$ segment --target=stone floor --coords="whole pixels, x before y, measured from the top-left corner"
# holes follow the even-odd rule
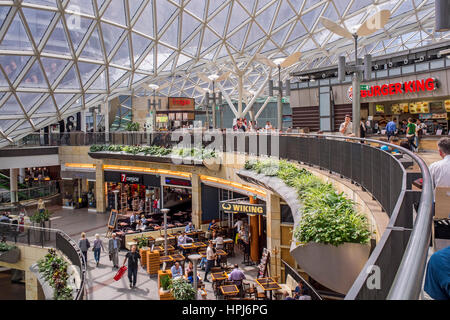
[[[102,252],[99,266],[96,268],[93,252],[89,250],[88,255],[88,266],[86,284],[88,300],[145,300],[147,299],[158,300],[157,277],[150,277],[142,267],[139,267],[137,281],[137,288],[133,289],[129,289],[129,282],[126,274],[121,280],[117,282],[112,279],[117,271],[112,269],[112,265],[106,252]],[[99,214],[84,209],[74,210],[66,209],[56,206],[48,208],[53,212],[51,219],[51,224],[52,228],[61,230],[65,232],[76,241],[79,240],[81,232],[86,232],[88,238],[92,245],[96,232],[100,235],[104,243],[105,248],[107,251],[106,225],[108,217],[106,214]],[[233,264],[238,263],[246,275],[248,282],[256,285],[255,279],[257,274],[257,270],[256,266],[246,266],[242,265],[243,255],[236,248],[236,256],[228,259],[228,264]],[[207,299],[215,299],[212,287],[212,283],[206,283]],[[122,264],[127,251],[121,251],[119,257],[119,263]],[[203,279],[204,275],[204,271],[199,270],[199,276]],[[211,279],[209,274],[208,278]]]

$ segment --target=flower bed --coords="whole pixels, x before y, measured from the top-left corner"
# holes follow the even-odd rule
[[[245,169],[253,171],[259,174],[279,178],[288,186],[294,188],[297,192],[298,198],[304,206],[301,209],[301,218],[299,223],[294,231],[294,238],[301,243],[307,243],[312,242],[337,246],[347,243],[367,244],[370,240],[371,234],[366,216],[356,211],[354,202],[344,196],[343,193],[338,193],[331,184],[322,182],[319,178],[315,177],[312,173],[304,169],[300,169],[293,164],[286,161],[267,160],[263,161],[250,160],[246,162]]]
[[[67,271],[68,271],[68,263],[61,257],[59,257],[54,249],[49,249],[48,254],[43,258],[37,262],[39,272],[43,278],[54,290],[54,300],[73,300],[73,290],[68,284],[69,275]]]

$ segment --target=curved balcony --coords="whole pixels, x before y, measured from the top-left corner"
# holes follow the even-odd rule
[[[389,222],[379,241],[347,293],[346,299],[418,299],[421,289],[428,251],[428,246],[431,233],[431,210],[433,199],[431,176],[424,161],[408,150],[376,140],[320,135],[275,135],[251,133],[247,134],[230,133],[225,136],[217,132],[203,132],[213,137],[204,146],[213,146],[221,151],[253,156],[271,156],[318,168],[348,179],[368,192],[381,206],[389,218]],[[87,134],[77,133],[64,136],[64,140],[49,136],[46,142],[55,145],[89,145],[95,143],[130,144],[144,144],[152,141],[160,146],[168,147],[178,143],[165,139],[162,144],[150,139],[150,133],[118,133],[106,135],[102,133]],[[379,144],[395,147],[408,157],[407,161],[402,160],[391,154],[378,149]],[[368,285],[369,278],[374,270],[379,270],[380,287]],[[412,191],[412,180],[423,177],[423,189],[419,191]],[[414,161],[421,172],[410,172],[405,169]]]

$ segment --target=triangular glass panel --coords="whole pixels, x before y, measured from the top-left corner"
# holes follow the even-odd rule
[[[0,128],[3,132],[7,132],[9,128],[10,128],[18,121],[16,120],[6,120],[0,119]],[[1,113],[1,108],[0,111]]]
[[[336,7],[337,8],[339,17],[342,17],[344,13],[350,2],[350,0],[339,0],[337,1],[333,1],[333,3]]]
[[[110,86],[111,86],[117,82],[127,71],[120,69],[112,67],[109,67],[109,82]]]
[[[230,37],[227,41],[230,44],[239,52],[241,49],[242,44],[245,39],[245,35],[246,33],[247,27],[244,27]]]
[[[178,47],[178,35],[179,17],[178,17],[173,20],[173,21],[169,26],[161,37],[160,39],[161,41],[174,47]]]
[[[42,93],[31,93],[21,92],[17,92],[17,94],[24,108],[27,113],[35,106],[38,101],[43,95]]]
[[[322,11],[323,5],[320,6],[305,14],[301,16],[301,18],[305,26],[306,26],[310,29],[308,30],[311,31],[320,15],[321,11]]]
[[[139,66],[138,69],[139,70],[150,72],[153,72],[154,70],[154,50],[152,49]]]
[[[66,74],[62,80],[58,85],[58,88],[69,89],[80,89],[79,85],[79,81],[77,76],[76,75],[75,68],[73,65],[68,72]]]
[[[135,64],[137,60],[138,60],[148,47],[148,46],[152,44],[152,40],[149,39],[139,35],[133,32],[132,35],[133,50]]]
[[[131,0],[133,1],[128,1],[130,14],[132,20],[137,11],[140,7],[143,1],[144,0]],[[149,5],[151,6],[151,2]]]
[[[194,36],[183,49],[182,51],[187,53],[193,56],[196,56],[198,47],[199,47],[199,42],[201,31]]]
[[[185,55],[181,54],[180,53],[177,61],[177,67],[178,67],[192,60],[191,58]]]
[[[191,1],[186,5],[185,9],[189,11],[195,15],[199,18],[203,20],[205,9],[206,1],[197,1],[193,0],[195,1]]]
[[[90,15],[94,15],[94,12],[91,0],[85,1],[87,0],[70,0],[70,2],[66,9],[66,11],[72,11],[76,14],[77,13],[84,13]]]
[[[230,21],[228,29],[228,33],[232,32],[237,27],[246,22],[252,21],[248,15],[242,8],[240,5],[234,4],[233,7],[231,15],[232,15]]]
[[[75,50],[77,50],[81,42],[84,38],[85,37],[89,27],[94,20],[84,18],[80,16],[68,15],[66,13],[65,17],[68,25],[68,28],[73,45]]]
[[[41,114],[44,113],[55,113],[56,111],[55,104],[54,106],[53,100],[49,95],[48,97],[39,107],[35,113]]]
[[[9,6],[0,6],[0,28],[2,27],[3,23],[6,19],[7,14],[10,12],[11,7]]]
[[[258,3],[257,11],[258,11],[268,3],[272,0],[259,0]]]
[[[277,28],[282,24],[294,17],[296,16],[295,12],[294,12],[289,4],[285,1],[284,0],[281,4],[281,7],[278,13],[278,16],[275,22],[274,28],[276,29]]]
[[[41,57],[41,60],[48,79],[50,84],[52,84],[61,73],[62,72],[69,61],[68,60],[49,58]]]
[[[59,20],[48,41],[43,51],[44,52],[50,53],[57,54],[61,55],[62,54],[70,55],[70,52],[66,36],[64,29],[60,20]]]
[[[288,42],[288,43],[299,38],[303,36],[307,33],[307,31],[304,26],[300,21],[297,21],[293,31],[289,37]]]
[[[4,76],[2,72],[0,72],[0,87],[9,87],[8,83]],[[0,99],[2,95],[2,94],[1,92],[0,95]]]
[[[153,16],[152,1],[149,1],[146,5],[145,9],[144,10],[134,26],[133,29],[146,35],[148,35],[152,37],[155,37],[154,33],[153,20]]]
[[[0,45],[0,49],[7,50],[22,50],[26,51],[28,50],[32,50],[32,45],[27,35],[19,15],[16,15],[10,25]]]
[[[251,26],[250,32],[248,37],[247,40],[246,46],[248,46],[252,44],[257,41],[266,36],[264,32],[261,29],[256,23],[252,23]]]
[[[129,85],[129,84],[131,77],[127,77],[129,78],[123,80],[118,87],[118,88],[122,88],[130,86]]]
[[[103,71],[92,84],[87,90],[106,90],[106,75],[105,71]]]
[[[49,6],[47,7],[57,8],[55,0],[25,0],[22,2],[26,3],[30,3],[34,5]]]
[[[116,53],[114,57],[111,62],[118,65],[122,66],[129,67],[131,66],[130,57],[130,52],[128,42],[128,38],[127,36]]]
[[[40,45],[39,44],[50,23],[54,19],[55,13],[50,11],[40,10],[28,8],[23,7],[22,10],[36,45]]]
[[[26,131],[26,130],[31,128],[31,126],[30,122],[27,120],[23,121],[19,126],[14,129],[15,133],[16,135],[16,133],[20,133],[20,131]]]
[[[310,50],[312,50],[316,48],[316,44],[313,42],[311,38],[310,38],[305,42],[304,42],[301,48],[302,53],[303,52],[306,52]]]
[[[223,35],[226,24],[227,14],[228,16],[228,10],[229,6],[227,6],[217,14],[213,19],[208,22],[208,26],[212,27],[219,35]],[[186,30],[186,32],[188,31],[190,30]],[[234,18],[229,18],[232,19]]]
[[[68,101],[74,97],[76,95],[74,94],[57,94],[55,93],[54,95],[58,108],[60,111],[64,108]]]
[[[40,127],[41,124],[45,121],[49,119],[48,117],[35,117],[37,118],[33,118],[30,120],[34,123],[35,127]]]
[[[1,106],[0,107],[0,114],[5,115],[23,115],[23,112],[21,108],[14,95],[12,94],[11,94],[8,100]]]
[[[201,24],[198,20],[194,18],[190,15],[185,12],[184,11],[182,18],[182,42],[186,41],[186,40],[191,34],[197,30]]]
[[[116,1],[111,1],[108,6],[108,7],[103,15],[102,19],[111,21],[124,26],[127,26],[126,19],[124,8],[124,1],[120,0],[114,0]]]
[[[156,8],[158,29],[160,33],[162,28],[166,25],[172,16],[174,15],[178,8],[172,4],[168,2],[156,1]],[[177,19],[174,20],[178,20],[178,17]]]
[[[80,73],[83,86],[85,86],[88,81],[91,80],[92,77],[101,66],[96,64],[92,64],[88,63],[78,62],[78,66]]]
[[[205,51],[215,44],[220,40],[213,32],[208,29],[210,28],[205,28],[204,37],[203,35],[202,50],[200,51],[204,52]]]
[[[103,55],[100,38],[97,27],[95,27],[95,29],[86,44],[81,53],[80,57],[84,58],[97,60],[102,61],[103,61]]]
[[[135,84],[141,80],[147,77],[147,75],[140,74],[136,73],[134,73],[133,78],[133,84]]]
[[[19,86],[19,87],[34,88],[48,88],[48,85],[46,81],[40,66],[37,60],[36,60],[33,65],[29,70],[26,75],[23,79]]]
[[[122,35],[125,31],[124,29],[102,22],[101,25],[102,30],[103,34],[104,43],[107,55],[109,55],[115,46]],[[105,41],[107,40],[112,40],[110,41]]]

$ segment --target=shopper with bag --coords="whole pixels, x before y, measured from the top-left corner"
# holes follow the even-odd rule
[[[105,250],[103,246],[103,242],[100,238],[99,234],[97,234],[96,233],[93,247],[95,262],[96,260],[96,266],[98,267],[100,259],[100,255],[102,248],[104,252]]]
[[[119,265],[119,258],[118,260],[119,253],[119,249],[121,244],[119,239],[116,238],[116,234],[114,233],[113,232],[112,237],[109,241],[108,245],[109,257],[110,259],[113,263],[113,268],[119,268],[118,263]]]
[[[137,253],[137,247],[136,245],[132,245],[129,252],[126,255],[123,263],[123,267],[128,259],[128,276],[130,283],[130,287],[131,289],[136,287],[137,278],[138,264],[139,259],[142,259],[138,251]]]
[[[81,233],[81,238],[79,242],[79,247],[83,254],[85,263],[87,265],[88,260],[87,259],[87,254],[88,250],[90,247],[90,243],[88,239],[87,240],[86,235],[83,231],[83,233]]]

